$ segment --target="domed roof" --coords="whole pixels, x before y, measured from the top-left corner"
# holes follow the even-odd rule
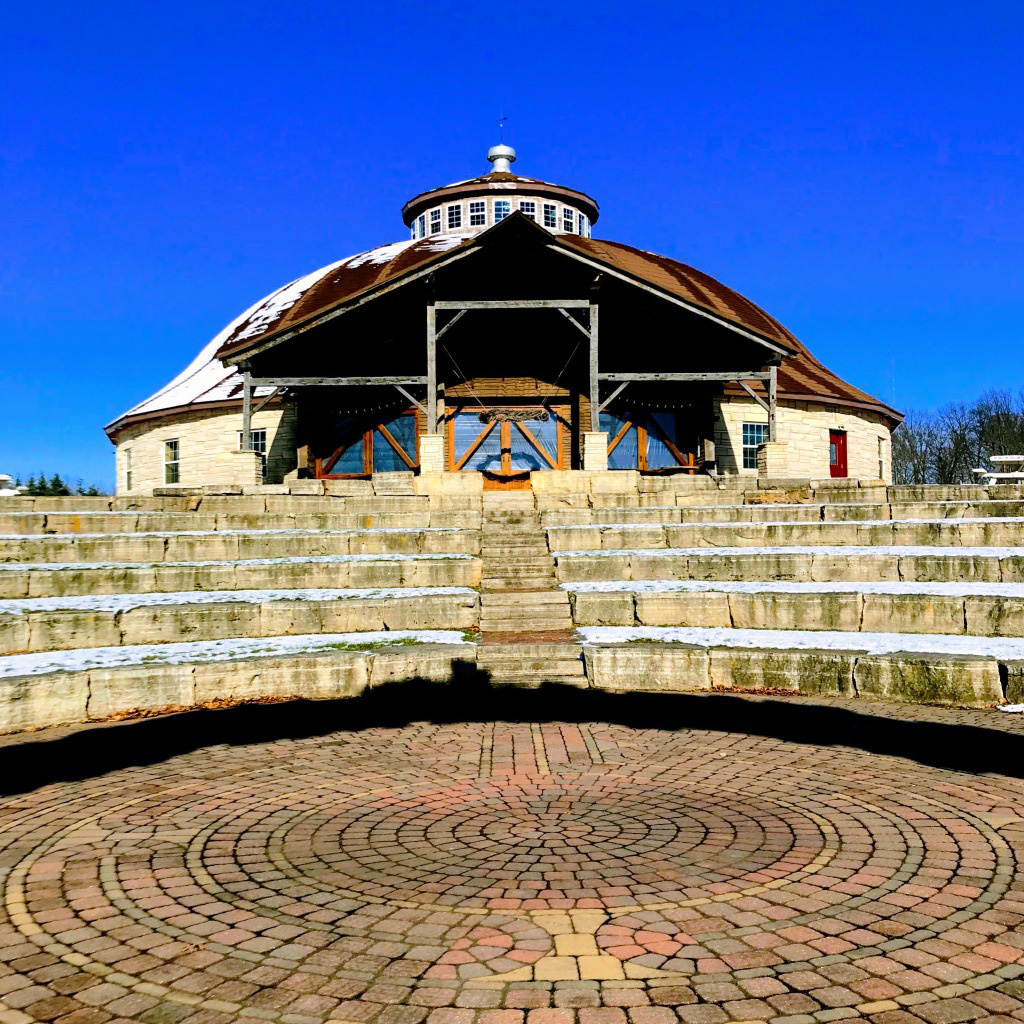
[[[154,395],[130,409],[106,428],[109,435],[136,421],[194,406],[214,408],[240,401],[242,378],[235,368],[221,362],[277,334],[307,323],[333,308],[370,295],[376,290],[444,262],[463,248],[469,249],[519,219],[539,231],[535,225],[516,215],[476,236],[434,234],[425,238],[394,243],[351,256],[294,280],[253,305],[211,340],[184,371]],[[631,280],[675,298],[787,350],[778,371],[779,397],[871,410],[898,424],[901,414],[849,384],[823,366],[792,333],[752,301],[708,275],[675,260],[619,243],[569,234],[545,235],[546,244],[578,255],[626,280]]]

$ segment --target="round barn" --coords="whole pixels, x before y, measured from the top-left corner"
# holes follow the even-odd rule
[[[480,474],[485,488],[529,487],[532,472],[630,470],[648,474],[744,474],[795,478],[846,477],[891,480],[890,435],[901,414],[831,373],[776,319],[725,285],[675,260],[593,236],[599,204],[584,192],[514,174],[515,150],[498,145],[490,150],[491,173],[419,194],[402,207],[409,238],[344,259],[291,282],[252,306],[210,341],[179,376],[105,428],[117,450],[117,492],[142,492],[156,487],[275,483],[307,478],[355,479],[396,472]]]

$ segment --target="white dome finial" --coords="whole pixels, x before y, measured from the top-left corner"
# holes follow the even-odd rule
[[[507,145],[501,144],[491,147],[488,151],[487,157],[493,166],[493,173],[511,173],[511,163],[516,160],[516,154],[514,148]]]

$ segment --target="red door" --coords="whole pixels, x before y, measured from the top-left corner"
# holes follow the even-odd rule
[[[834,478],[844,478],[848,475],[847,466],[847,435],[845,431],[829,430],[830,475]]]

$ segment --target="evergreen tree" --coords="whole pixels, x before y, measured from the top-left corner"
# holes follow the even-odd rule
[[[51,478],[49,484],[49,493],[54,496],[67,496],[71,494],[71,490],[60,476],[56,472]]]

